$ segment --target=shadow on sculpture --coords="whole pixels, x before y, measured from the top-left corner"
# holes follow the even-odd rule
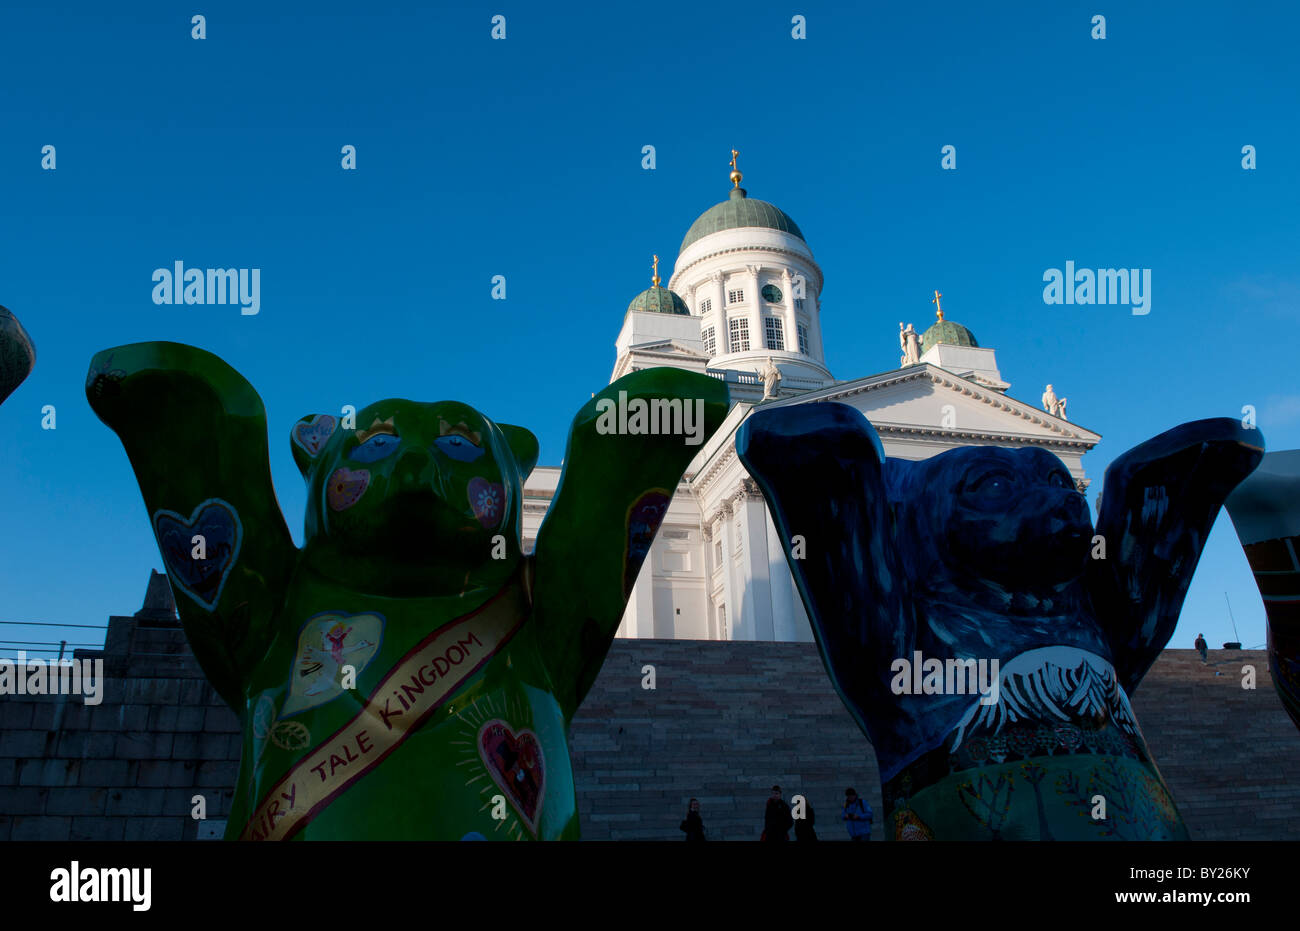
[[[219,357],[176,343],[141,343],[99,352],[92,362],[85,391],[95,412],[119,435],[134,467],[190,644],[208,679],[243,722],[242,760],[226,837],[248,839],[348,839],[576,838],[578,819],[567,739],[568,725],[603,664],[635,579],[685,467],[728,411],[723,382],[668,367],[633,373],[609,386],[579,410],[570,432],[563,475],[531,556],[521,550],[522,486],[538,455],[538,441],[524,428],[495,423],[465,403],[383,400],[345,417],[322,413],[301,419],[291,430],[291,452],[309,487],[303,549],[294,547],[271,486],[264,405],[252,386]],[[668,399],[694,442],[678,432],[649,434],[637,406]],[[609,430],[616,402],[627,412],[626,429]]]
[[[1259,467],[1228,499],[1226,505],[1252,570],[1265,607],[1268,626],[1267,646],[1271,674],[1276,691],[1292,721],[1300,728],[1300,450],[1287,450],[1267,454]]]
[[[1128,699],[1170,638],[1206,537],[1225,498],[1263,456],[1261,435],[1227,418],[1184,424],[1131,449],[1108,468],[1097,528],[1092,526],[1085,499],[1060,459],[1039,448],[962,447],[919,462],[885,458],[877,433],[858,410],[839,403],[756,411],[737,433],[737,451],[767,500],[831,680],[877,753],[887,817],[886,836],[896,839],[1186,839],[1187,831],[1138,727]]]
[[[30,338],[16,317],[6,308],[0,305],[0,403],[4,402],[28,376],[34,367],[35,357],[34,347]]]

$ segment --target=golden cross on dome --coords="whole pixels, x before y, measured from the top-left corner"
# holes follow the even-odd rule
[[[734,187],[738,189],[743,176],[737,167],[738,150],[733,149],[731,151],[732,157],[730,162],[730,166],[732,170],[729,178],[733,181]]]
[[[931,302],[936,304],[936,314],[939,321],[944,319],[940,301],[942,294],[936,290],[934,292],[935,297],[934,297]]]
[[[656,255],[653,256],[653,275],[652,282],[655,287],[659,286],[660,278],[658,272],[659,257]]]

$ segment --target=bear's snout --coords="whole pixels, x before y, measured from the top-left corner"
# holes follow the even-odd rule
[[[1072,521],[1077,521],[1086,514],[1086,502],[1082,496],[1072,492],[1062,501],[1058,504],[1057,511],[1060,516]]]
[[[1066,534],[1072,536],[1083,535],[1088,528],[1086,500],[1080,494],[1071,492],[1061,497],[1049,511],[1049,531],[1053,534]]]

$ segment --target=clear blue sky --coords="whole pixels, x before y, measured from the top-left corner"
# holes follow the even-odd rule
[[[543,463],[558,464],[571,414],[608,379],[624,307],[648,283],[651,252],[672,260],[691,220],[726,195],[729,148],[739,148],[749,194],[778,204],[798,221],[827,277],[822,320],[830,369],[843,380],[896,367],[898,320],[929,325],[932,289],[943,291],[945,311],[994,348],[1012,395],[1035,403],[1049,380],[1070,402],[1071,418],[1104,436],[1083,462],[1098,491],[1105,464],[1137,442],[1186,420],[1239,413],[1251,404],[1271,450],[1300,447],[1300,390],[1294,377],[1300,309],[1297,7],[1280,4],[941,4],[693,3],[559,7],[539,2],[475,4],[77,4],[0,10],[0,301],[17,313],[38,346],[36,372],[0,409],[4,534],[0,564],[0,620],[94,623],[138,609],[150,568],[162,565],[126,454],[83,399],[86,365],[95,350],[138,340],[180,340],[218,353],[251,381],[267,402],[275,484],[290,527],[300,541],[304,495],[289,453],[288,429],[299,416],[390,397],[457,398],[540,436]],[[1212,535],[1173,645],[1230,640],[1225,590],[1247,647],[1264,643],[1263,609],[1226,513]],[[229,306],[154,306],[151,272],[178,259],[192,266],[260,267],[262,310],[254,317]],[[1045,306],[1042,273],[1069,260],[1080,266],[1152,268],[1152,313],[1137,317],[1121,306]],[[340,170],[342,145],[358,147],[358,171]],[[192,13],[207,14],[207,40],[190,39]],[[489,39],[492,14],[507,15],[507,40]],[[957,146],[958,170],[940,171],[940,148]],[[490,300],[490,278],[507,275],[508,300]],[[789,37],[794,12],[808,17],[808,40]],[[1107,15],[1107,39],[1090,39],[1092,14]],[[43,145],[57,146],[57,170],[40,170]],[[644,144],[657,146],[658,169],[641,170]],[[56,405],[57,430],[42,431],[40,409]],[[1258,149],[1258,170],[1241,169],[1244,144]],[[10,626],[0,638],[50,639]]]

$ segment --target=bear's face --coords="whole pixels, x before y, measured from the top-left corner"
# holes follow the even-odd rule
[[[355,429],[342,429],[340,419],[328,414],[305,418],[294,426],[291,438],[294,455],[309,485],[305,542],[324,541],[340,552],[418,564],[437,558],[459,561],[471,553],[485,559],[494,536],[502,533],[518,549],[519,503],[523,481],[537,459],[537,441],[526,429],[493,423],[473,408],[458,402],[421,403],[404,400],[386,400],[371,405],[355,414]]]
[[[932,557],[960,575],[975,575],[1011,591],[1046,590],[1076,578],[1085,570],[1093,531],[1087,504],[1064,465],[1056,456],[1037,448],[1011,450],[995,447],[966,447],[946,452],[927,461],[912,464],[911,488],[912,532],[928,539]]]

